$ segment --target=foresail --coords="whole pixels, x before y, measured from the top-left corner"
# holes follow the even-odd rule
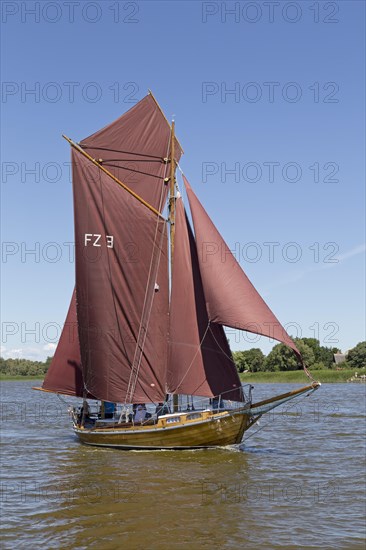
[[[194,238],[186,216],[181,197],[176,201],[176,234],[172,278],[172,287],[170,317],[168,372],[167,380],[169,392],[182,394],[206,396],[210,397],[224,393],[224,398],[240,400],[240,382],[223,329],[220,325],[209,323],[200,275]]]
[[[152,95],[150,93],[119,118],[113,122],[82,141],[80,145],[89,155],[100,161],[105,168],[156,209],[160,211],[164,208],[169,186],[163,179],[169,175],[169,165],[165,161],[169,157],[171,128]],[[179,161],[182,151],[178,141],[175,140],[175,159]]]
[[[78,335],[75,290],[74,290],[66,319],[57,348],[42,385],[42,389],[52,392],[81,397],[83,396],[83,379],[82,374],[79,341]]]
[[[294,351],[302,363],[301,355],[295,344],[259,294],[243,271],[191,188],[188,181],[184,178],[194,225],[199,263],[209,319],[214,322],[230,327],[262,335],[284,343]]]
[[[123,189],[78,151],[72,150],[75,227],[77,312],[82,365],[85,387],[95,398],[116,402],[140,402],[159,401],[165,398],[168,316],[168,289],[166,221],[154,213]]]

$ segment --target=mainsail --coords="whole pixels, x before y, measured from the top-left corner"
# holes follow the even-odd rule
[[[152,94],[149,94],[118,119],[82,141],[80,146],[104,167],[157,210],[162,211],[165,205],[168,189],[165,179],[168,173],[167,158],[169,154],[171,134],[170,126]],[[43,389],[79,396],[83,396],[83,386],[79,369],[78,380],[74,379],[73,363],[80,366],[80,351],[77,331],[70,337],[69,323],[76,322],[76,295],[74,291],[69,311],[57,349],[43,384]],[[136,251],[135,244],[131,242],[124,251],[133,262]],[[182,151],[179,141],[175,139],[175,160],[179,161]],[[155,315],[160,315],[156,304],[151,313],[152,326],[158,326],[154,321]],[[91,165],[87,168],[90,176],[98,181],[98,174]],[[167,269],[162,263],[160,269]]]
[[[202,206],[186,178],[184,178],[194,225],[200,269],[208,314],[211,321],[233,328],[263,335],[282,342],[292,349],[302,364],[302,357],[297,347],[250,281],[243,271],[227,245]]]
[[[79,335],[84,382],[86,390],[97,398],[110,401],[144,402],[162,400],[165,396],[165,381],[167,346],[166,338],[168,318],[167,230],[165,219],[155,214],[119,186],[78,151],[73,150],[73,179],[75,214],[76,288]]]
[[[223,329],[220,325],[209,322],[202,285],[194,237],[185,213],[182,199],[178,198],[176,205],[176,232],[172,278],[172,287],[170,313],[169,355],[167,384],[169,392],[181,394],[209,396],[210,397],[225,393],[225,398],[240,400],[240,382]]]

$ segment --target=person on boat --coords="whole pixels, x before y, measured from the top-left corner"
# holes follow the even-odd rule
[[[212,407],[212,410],[218,410],[220,407],[220,396],[217,396],[210,399],[210,403]]]
[[[166,402],[164,403],[160,402],[156,407],[156,411],[155,412],[157,417],[167,414],[170,412],[168,406]]]
[[[79,424],[81,425],[83,421],[85,421],[89,418],[90,414],[90,408],[88,402],[85,400],[83,403],[83,404],[80,409],[78,417]]]
[[[136,407],[136,411],[134,417],[134,422],[137,423],[143,422],[146,418],[147,411],[146,408],[145,404],[138,404]]]
[[[106,419],[110,418],[113,418],[116,410],[116,404],[112,402],[105,401],[104,404],[104,418]]]

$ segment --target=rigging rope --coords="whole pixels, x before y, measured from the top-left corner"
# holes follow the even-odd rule
[[[270,421],[269,421],[262,426],[256,431],[251,433],[250,434],[249,436],[245,436],[242,442],[243,443],[249,439],[251,437],[255,435],[260,431],[269,425]],[[307,398],[309,395],[309,393],[305,393],[305,394],[298,397],[297,399],[297,403],[303,399]],[[261,418],[265,413],[263,413],[259,415],[259,418]],[[283,415],[283,411],[279,414]],[[285,404],[286,403],[282,403],[281,406]]]
[[[203,336],[198,347],[197,348],[195,353],[192,359],[190,364],[187,369],[186,372],[183,377],[177,385],[177,388],[179,388],[188,374],[189,370],[190,370],[197,356],[197,355],[201,348],[203,344],[205,338],[209,329],[210,329],[210,321],[209,321]]]
[[[107,162],[136,162],[140,163],[145,162],[154,163],[165,164],[164,159],[124,159],[120,158],[112,159],[114,158],[109,158],[105,160],[101,159],[101,163],[105,164]]]
[[[216,338],[210,326],[210,331],[216,343],[220,349],[223,354],[235,365],[235,362],[232,357],[228,356],[226,352],[224,351],[219,343]],[[312,375],[304,362],[301,364],[303,365],[303,369],[306,375],[312,382],[316,382],[316,381]],[[179,164],[177,162],[177,166],[182,175],[183,177],[184,175],[183,171]],[[179,191],[179,186],[178,189]]]
[[[110,260],[110,256],[111,255],[107,254],[108,268],[108,272],[110,284],[112,292],[113,307],[114,309],[115,317],[118,329],[119,337],[125,352],[127,358],[127,350],[123,338],[118,316],[117,309],[115,291],[112,280],[112,273]],[[99,179],[100,189],[102,204],[102,213],[103,225],[104,233],[107,234],[106,226],[105,221],[105,211],[104,202],[103,187],[102,182],[101,171],[99,171]],[[109,374],[107,377],[107,389],[109,386]]]
[[[55,394],[61,402],[69,407],[72,406],[59,394],[57,393]]]
[[[314,382],[316,382],[316,380],[315,380],[306,366],[304,362],[303,364],[303,368],[305,373],[309,378],[311,380]]]
[[[216,343],[224,355],[235,365],[235,362],[232,357],[229,357],[226,352],[222,349],[213,332],[210,327],[210,331]],[[304,362],[303,364],[303,368],[306,375],[314,382],[316,382],[316,380],[315,380],[306,366]]]
[[[154,299],[156,278],[158,273],[162,250],[163,238],[165,234],[166,224],[162,230],[154,272],[152,274],[159,224],[160,220],[157,216],[156,222],[154,239],[148,277],[146,286],[143,306],[134,356],[131,366],[131,370],[126,394],[125,403],[129,403],[133,402],[133,397],[137,383],[138,377],[143,355],[144,348],[146,340],[148,327]],[[162,183],[159,204],[159,212],[162,209],[165,192],[165,185],[164,181],[166,176],[167,163],[164,163],[164,172],[162,175]],[[170,144],[170,139],[168,145],[167,155],[169,154]],[[148,303],[149,294],[150,292],[150,303]],[[141,345],[139,342],[142,337]]]
[[[236,367],[235,362],[232,357],[227,354],[222,348],[220,344],[217,340],[210,326],[210,331],[217,345],[221,351],[231,362]],[[226,339],[226,335],[225,333],[225,337]]]
[[[157,238],[157,229],[154,237],[153,252],[151,258],[144,299],[141,318],[136,344],[134,356],[131,367],[131,371],[127,390],[126,394],[125,403],[133,403],[133,396],[136,386],[143,355],[144,348],[146,340],[149,322],[152,309],[155,290],[155,284],[159,266],[162,248],[162,242],[165,232],[165,226],[164,229],[161,233],[161,239],[158,248],[159,252],[156,259],[154,258]],[[154,259],[156,264],[154,267]]]
[[[235,362],[232,357],[228,356],[228,354],[223,350],[221,346],[217,340],[210,326],[210,331],[216,343],[220,349],[223,354],[235,365]],[[312,382],[316,382],[316,381],[311,374],[305,363],[304,362],[302,363],[303,369],[306,375]],[[183,171],[179,164],[177,162],[177,166],[182,175],[183,177],[184,175]],[[178,189],[179,191],[179,186]]]
[[[131,172],[137,173],[148,176],[154,178],[159,179],[160,181],[161,177],[160,176],[146,172],[145,172],[131,168],[132,167],[125,167],[113,164],[111,164],[107,161],[103,161],[103,166],[106,166],[120,169],[121,170],[125,170]]]
[[[105,147],[90,146],[78,144],[83,149],[87,149],[102,150],[110,152],[129,154],[136,156],[142,156],[148,158],[154,159],[158,159],[164,162],[164,158],[160,156],[152,155],[143,153],[139,153],[128,151],[113,149],[112,149]]]

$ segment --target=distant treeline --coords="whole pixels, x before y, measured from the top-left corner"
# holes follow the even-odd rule
[[[310,369],[315,370],[337,368],[360,368],[366,366],[366,342],[362,342],[349,351],[346,357],[346,361],[336,364],[334,361],[334,354],[340,354],[340,349],[320,346],[319,340],[312,338],[295,338],[293,339],[301,353],[305,363]],[[249,350],[239,351],[233,353],[235,363],[238,371],[241,372],[247,371],[252,372],[267,371],[271,372],[280,371],[290,371],[302,369],[302,365],[298,361],[293,351],[283,344],[276,344],[266,357],[259,348],[253,348]]]
[[[345,361],[336,365],[334,361],[334,354],[340,353],[338,349],[320,346],[319,340],[312,338],[293,338],[307,366],[312,370],[342,368],[360,368],[366,366],[366,342],[362,342],[349,351]],[[292,350],[283,344],[277,344],[266,357],[259,348],[233,352],[234,362],[239,373],[246,371],[257,372],[294,371],[302,368]],[[46,362],[34,361],[27,359],[5,359],[0,356],[0,374],[8,376],[37,376],[43,378],[51,363],[53,357],[47,357]]]
[[[0,374],[11,376],[40,376],[40,378],[43,378],[48,369],[52,359],[52,357],[47,357],[45,362],[38,361],[34,361],[27,359],[5,359],[0,356]]]

